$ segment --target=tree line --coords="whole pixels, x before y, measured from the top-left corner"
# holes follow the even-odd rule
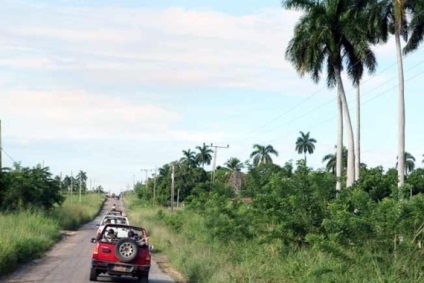
[[[254,144],[250,155],[250,159],[243,162],[238,157],[232,157],[222,164],[217,166],[215,172],[205,170],[203,166],[211,164],[213,151],[208,145],[198,146],[194,149],[182,150],[182,156],[179,160],[168,163],[159,168],[158,173],[149,178],[144,184],[138,182],[134,188],[142,199],[153,201],[153,199],[162,205],[171,205],[172,166],[175,170],[174,181],[175,193],[174,202],[180,203],[190,198],[194,191],[210,191],[217,186],[230,188],[234,196],[249,197],[254,197],[256,192],[260,190],[266,180],[260,180],[259,168],[270,170],[269,174],[283,170],[288,177],[292,176],[296,166],[292,161],[288,161],[282,166],[275,164],[272,157],[278,155],[278,151],[271,145]],[[393,177],[399,162],[394,159],[393,166],[385,172],[382,166],[369,168],[365,163],[361,163],[360,170],[363,176],[351,185],[355,187],[361,186],[367,192],[373,191],[373,194],[377,194],[376,200],[380,200],[386,196],[390,195],[397,178]],[[309,132],[300,132],[300,136],[296,139],[294,150],[300,154],[304,154],[302,166],[311,172],[318,172],[337,183],[336,166],[337,161],[336,153],[327,154],[321,159],[324,164],[324,169],[311,170],[307,165],[307,154],[314,154],[316,139],[312,138]],[[424,192],[424,185],[421,181],[423,168],[416,168],[416,158],[406,151],[404,163],[406,164],[404,174],[407,181],[406,188],[411,188],[403,194],[416,194]],[[342,177],[341,182],[345,188],[347,182],[347,160],[348,150],[344,146],[343,152]],[[370,173],[375,178],[389,178],[384,182],[378,184],[378,189],[371,186],[377,186],[378,182],[370,181]],[[330,193],[332,188],[326,188]],[[332,194],[336,197],[336,191]],[[422,162],[424,163],[424,154]]]
[[[5,167],[0,170],[0,211],[10,211],[26,209],[41,209],[48,210],[63,203],[67,195],[78,193],[81,186],[81,193],[84,194],[88,192],[87,183],[87,172],[80,171],[76,177],[65,175],[63,179],[60,175],[55,175],[51,172],[49,167],[44,167],[39,164],[34,167],[25,167],[18,163],[14,163],[13,168]],[[103,188],[99,185],[93,191],[104,193]]]

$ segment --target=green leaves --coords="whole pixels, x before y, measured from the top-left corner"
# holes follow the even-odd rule
[[[58,180],[52,177],[48,167],[43,168],[39,166],[33,168],[23,167],[15,163],[15,167],[2,173],[1,177],[2,189],[2,193],[0,196],[0,208],[7,210],[14,210],[30,208],[42,208],[48,210],[55,206],[54,205],[63,203],[64,199],[60,190],[60,184]]]

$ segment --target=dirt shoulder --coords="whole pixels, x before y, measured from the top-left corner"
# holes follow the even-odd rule
[[[154,254],[153,257],[154,261],[155,260],[159,267],[162,271],[163,272],[168,275],[174,279],[176,283],[187,283],[187,282],[184,278],[181,273],[171,267],[167,258],[165,255],[160,255]]]

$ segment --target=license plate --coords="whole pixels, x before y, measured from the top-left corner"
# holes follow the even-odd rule
[[[113,266],[112,270],[116,271],[125,272],[127,271],[127,267],[123,266]]]

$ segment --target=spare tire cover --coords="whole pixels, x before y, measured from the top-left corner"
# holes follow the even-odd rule
[[[138,252],[139,248],[137,243],[135,240],[128,238],[124,238],[119,240],[116,244],[115,249],[115,253],[118,259],[122,262],[128,263],[136,259]]]

